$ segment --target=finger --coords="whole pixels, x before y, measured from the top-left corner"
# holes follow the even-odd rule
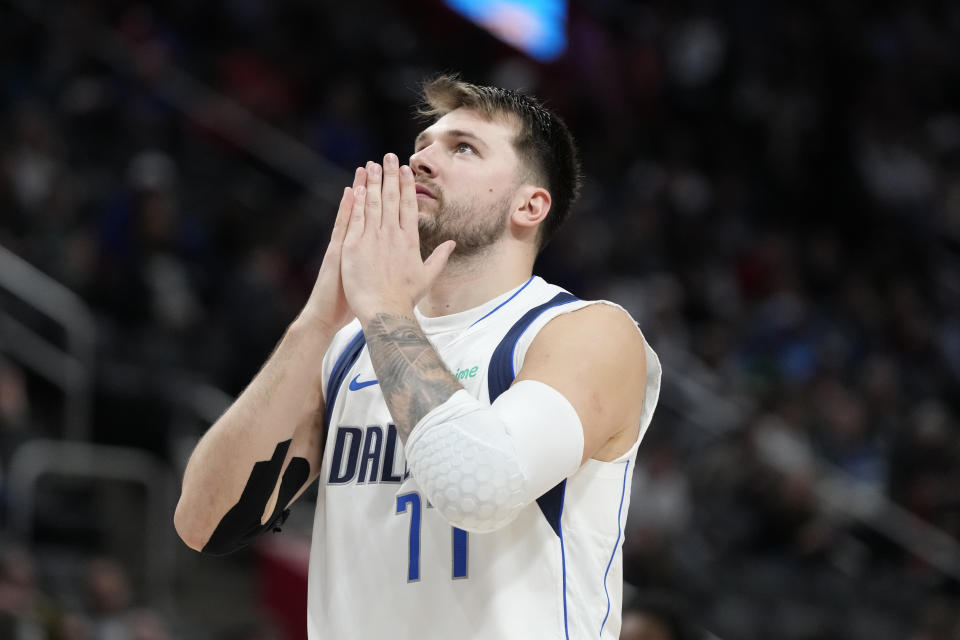
[[[424,263],[424,268],[427,275],[428,288],[440,274],[446,265],[450,256],[456,247],[456,242],[452,240],[448,240],[436,247]]]
[[[398,228],[400,224],[399,212],[400,202],[399,167],[398,157],[394,153],[389,153],[384,156],[382,193],[383,207],[383,216],[380,224],[385,228]]]
[[[357,188],[361,186],[365,186],[366,182],[366,169],[362,167],[358,167],[355,171],[354,181],[352,187],[355,193]]]
[[[339,246],[342,242],[347,230],[350,214],[352,210],[354,198],[354,193],[352,187],[345,187],[338,209],[331,235],[331,245]]]
[[[400,168],[400,207],[399,220],[401,228],[412,233],[418,229],[419,214],[416,193],[416,186],[412,170],[409,166],[405,165]]]
[[[351,202],[350,207],[345,213],[347,217],[347,229],[354,225],[352,219],[356,209],[356,202],[357,192],[361,187],[365,187],[367,178],[366,170],[362,167],[358,167],[355,172],[354,180],[351,190],[353,198]],[[361,208],[361,218],[357,229],[361,234],[363,230],[362,212]],[[347,232],[345,229],[345,236]]]
[[[349,219],[347,231],[344,241],[354,241],[358,239],[362,236],[365,226],[365,222],[364,218],[365,212],[366,186],[360,185],[353,189],[354,194],[353,203]],[[367,174],[364,172],[364,180]]]
[[[367,173],[366,191],[367,190],[365,209],[365,224],[364,229],[378,230],[381,224],[382,208],[381,190],[382,178],[382,168],[379,164],[372,162],[368,162],[366,167]]]

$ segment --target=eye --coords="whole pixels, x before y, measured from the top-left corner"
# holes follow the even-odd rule
[[[458,142],[455,147],[456,153],[463,153],[468,152],[472,154],[476,154],[476,150],[469,144],[465,142]]]

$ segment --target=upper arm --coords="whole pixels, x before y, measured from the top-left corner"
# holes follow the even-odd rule
[[[646,378],[646,362],[643,338],[629,315],[619,308],[605,304],[595,304],[554,318],[541,329],[528,349],[516,381],[531,379],[547,384],[562,394],[576,410],[582,424],[584,435],[583,463],[590,458],[612,460],[626,452],[636,439],[639,429]]]

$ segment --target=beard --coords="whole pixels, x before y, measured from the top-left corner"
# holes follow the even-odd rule
[[[490,216],[490,207],[474,202],[448,202],[443,198],[443,194],[431,186],[431,190],[436,194],[436,212],[432,217],[420,216],[418,223],[421,256],[424,261],[442,242],[452,239],[456,241],[456,247],[451,258],[463,258],[477,255],[485,251],[504,234],[506,221],[509,213],[509,195],[494,204],[492,208],[496,215]]]

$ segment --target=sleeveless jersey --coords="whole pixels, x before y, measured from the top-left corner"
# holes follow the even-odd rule
[[[470,533],[451,526],[430,504],[405,466],[403,447],[380,390],[358,320],[338,332],[322,363],[327,432],[310,552],[308,611],[308,634],[311,640],[399,638],[543,639],[618,638],[620,629],[622,590],[621,550],[636,451],[651,419],[659,394],[662,366],[646,341],[646,384],[639,435],[628,453],[611,462],[588,460],[575,473],[522,510],[509,525],[489,533]],[[468,392],[489,403],[510,386],[536,333],[552,318],[601,301],[583,301],[535,276],[522,286],[474,309],[431,319],[416,311],[418,322],[446,365]]]

